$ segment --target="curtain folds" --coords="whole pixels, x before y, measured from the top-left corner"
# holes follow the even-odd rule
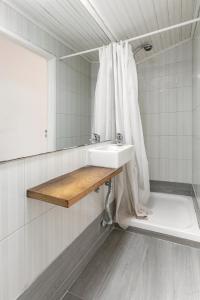
[[[114,94],[114,87],[113,72],[112,53],[112,49],[111,45],[105,48],[99,53],[100,65],[97,80],[95,92],[95,99],[94,104],[92,132],[100,134],[101,140],[113,140],[115,137],[116,128],[115,130],[115,117]]]
[[[145,206],[150,195],[148,162],[145,149],[143,133],[139,107],[138,100],[138,83],[136,65],[130,45],[127,43],[121,42],[111,44],[100,49],[99,57],[100,61],[100,65],[95,94],[93,126],[93,132],[100,134],[102,140],[110,139],[114,140],[117,133],[122,133],[126,144],[133,144],[135,149],[132,160],[124,167],[123,173],[116,178],[116,220],[119,224],[123,224],[123,216],[128,214],[140,217],[145,217],[149,214]]]

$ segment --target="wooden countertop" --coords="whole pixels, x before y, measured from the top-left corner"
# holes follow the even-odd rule
[[[89,193],[95,190],[113,177],[119,174],[122,170],[122,168],[117,169],[89,166],[87,166],[74,171],[55,178],[42,184],[27,190],[27,197],[36,199],[48,202],[57,205],[65,207],[69,207],[78,201]]]

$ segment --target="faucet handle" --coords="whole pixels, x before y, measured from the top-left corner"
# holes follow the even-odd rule
[[[123,142],[123,135],[121,133],[117,133],[116,136],[116,140],[117,144],[122,144]]]
[[[92,133],[92,134],[94,137],[95,138],[91,138],[90,141],[92,143],[99,143],[100,141],[100,135],[96,133]]]
[[[97,143],[101,142],[100,141],[100,135],[96,133],[94,133],[94,138]]]

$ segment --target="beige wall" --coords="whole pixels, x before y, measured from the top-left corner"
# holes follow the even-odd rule
[[[0,35],[0,47],[1,51],[0,60],[0,129],[0,139],[1,143],[0,152],[0,161],[37,154],[47,151],[47,138],[45,138],[45,131],[48,127],[47,120],[48,103],[47,99],[48,85],[47,60],[41,56],[21,46],[12,40],[3,35]]]

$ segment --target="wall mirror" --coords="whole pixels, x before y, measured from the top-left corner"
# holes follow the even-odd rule
[[[89,62],[81,57],[75,57],[62,61],[41,49],[37,49],[27,42],[16,39],[6,34],[0,33],[0,47],[1,51],[0,62],[0,154],[0,162],[4,161],[63,149],[88,144],[90,143],[91,133],[92,111],[98,66]]]

